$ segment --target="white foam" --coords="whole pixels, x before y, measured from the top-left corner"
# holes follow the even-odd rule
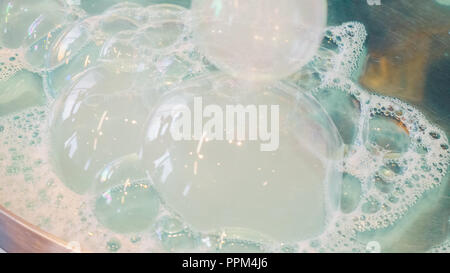
[[[24,63],[22,58],[23,54],[23,52],[19,49],[15,49],[1,48],[0,46],[0,81],[6,81],[18,71],[22,70],[24,67]]]

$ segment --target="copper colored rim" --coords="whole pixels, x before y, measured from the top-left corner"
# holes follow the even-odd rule
[[[28,222],[9,211],[0,205],[0,248],[4,249],[6,252],[15,253],[47,253],[51,252],[60,253],[68,253],[73,251],[69,244],[53,235],[42,230],[38,227]]]

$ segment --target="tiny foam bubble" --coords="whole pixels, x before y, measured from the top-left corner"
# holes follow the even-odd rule
[[[22,70],[24,68],[24,64],[22,58],[23,55],[21,50],[13,49],[1,48],[0,46],[0,81],[6,81],[18,71]]]

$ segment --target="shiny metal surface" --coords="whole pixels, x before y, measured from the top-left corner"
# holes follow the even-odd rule
[[[69,248],[69,244],[48,233],[45,232],[21,218],[15,215],[0,205],[0,247],[5,251],[9,253],[15,253],[32,252],[36,253],[49,252],[65,253],[73,251]]]
[[[381,0],[379,5],[369,5],[372,1],[351,1],[329,0],[329,25],[334,25],[349,21],[358,21],[364,24],[368,33],[367,46],[367,56],[363,70],[358,80],[362,86],[377,93],[399,98],[415,105],[424,110],[427,115],[448,131],[450,127],[450,108],[448,104],[450,100],[449,84],[450,60],[450,6],[443,5],[434,0],[425,1],[421,0]]]
[[[349,21],[358,21],[364,24],[368,33],[368,38],[366,43],[367,53],[361,73],[356,80],[365,88],[379,94],[399,98],[421,109],[427,117],[441,127],[449,134],[450,128],[450,7],[439,3],[446,1],[400,0],[362,1],[351,1],[329,0],[329,25],[334,25]],[[431,247],[444,241],[449,238],[450,204],[450,185],[448,177],[441,187],[432,191],[413,208],[406,219],[402,220],[392,229],[388,229],[372,234],[365,234],[361,236],[374,240],[393,236],[397,238],[386,251],[393,252],[423,252]]]

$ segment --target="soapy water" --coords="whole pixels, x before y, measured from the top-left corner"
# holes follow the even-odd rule
[[[282,88],[296,91],[285,96],[305,107],[315,106],[318,116],[331,118],[337,128],[325,121],[324,145],[337,150],[345,143],[344,157],[328,158],[333,167],[330,172],[343,174],[322,177],[323,169],[314,169],[309,179],[319,179],[308,191],[324,191],[328,182],[342,180],[341,190],[328,191],[333,199],[339,192],[340,208],[321,216],[320,208],[313,232],[302,230],[301,219],[280,219],[299,229],[288,236],[282,225],[269,227],[246,222],[244,227],[228,227],[218,220],[219,227],[204,227],[208,217],[196,217],[194,210],[207,215],[209,211],[201,206],[206,194],[201,189],[189,199],[192,210],[183,209],[183,203],[177,204],[178,186],[167,189],[158,184],[158,175],[146,166],[158,156],[151,153],[158,145],[145,140],[141,132],[151,127],[148,118],[161,100],[170,99],[172,89],[201,83],[220,72],[199,52],[192,42],[189,10],[179,6],[163,4],[144,7],[131,3],[121,3],[90,16],[76,5],[59,1],[14,1],[14,5],[2,7],[2,18],[13,18],[0,22],[1,27],[15,32],[14,40],[1,36],[1,72],[0,115],[0,168],[6,177],[0,185],[0,199],[4,206],[31,222],[69,242],[78,242],[82,249],[94,251],[252,251],[303,252],[370,252],[378,250],[379,243],[361,240],[358,234],[394,226],[430,190],[444,183],[449,161],[448,141],[445,133],[433,124],[417,109],[397,99],[379,96],[362,89],[353,81],[364,53],[365,30],[363,25],[353,22],[327,28],[322,45],[313,60],[292,76],[282,81]],[[288,167],[292,160],[311,162],[311,158],[293,153],[280,153],[288,162],[260,159],[269,167],[261,178],[269,178],[273,169],[286,172],[275,179],[296,177],[295,168]],[[237,181],[250,164],[240,149],[228,151],[231,155],[217,156],[228,149],[214,146],[206,154],[226,162],[228,157],[242,159],[242,173],[212,171],[213,175],[221,175]],[[266,211],[278,205],[295,181],[263,193],[274,200],[263,205]],[[285,210],[310,204],[316,208],[330,203],[319,199],[283,204]],[[288,131],[295,127],[295,121],[304,126],[313,126],[293,111],[294,123],[284,126]],[[178,165],[174,165],[174,182],[187,175]],[[448,241],[429,251],[448,252]],[[176,147],[169,151],[177,156],[191,147]],[[240,187],[245,196],[258,191],[250,185],[247,189]],[[219,202],[213,214],[221,215],[224,203]],[[25,95],[43,99],[23,103]],[[60,16],[45,16],[53,11],[47,7],[53,7]],[[38,9],[35,19],[28,13]],[[300,214],[310,221],[314,218],[307,214]],[[256,201],[249,196],[247,206]],[[225,82],[219,80],[217,92]],[[381,252],[390,245],[380,245]],[[267,218],[265,224],[270,224],[273,219]],[[17,103],[20,107],[6,108]],[[247,153],[259,155],[250,149]],[[250,172],[249,179],[257,176]],[[272,100],[278,96],[268,94]]]

